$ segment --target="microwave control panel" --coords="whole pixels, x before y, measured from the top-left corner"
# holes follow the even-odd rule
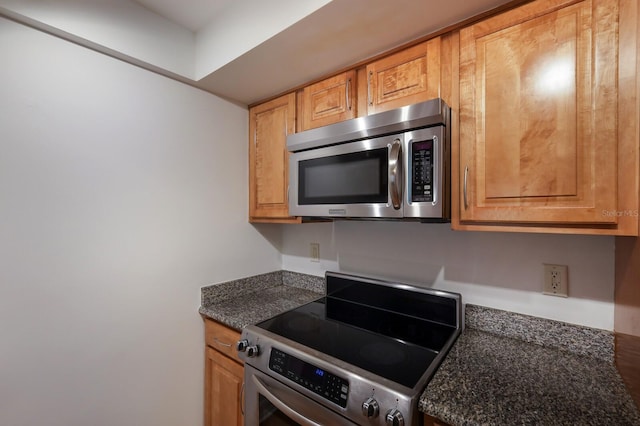
[[[411,142],[411,198],[410,202],[432,202],[434,197],[433,194],[433,177],[434,169],[433,165],[434,151],[434,139]]]

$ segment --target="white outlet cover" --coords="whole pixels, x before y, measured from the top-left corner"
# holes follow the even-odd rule
[[[311,262],[319,262],[320,260],[320,244],[318,243],[310,243],[310,258]]]
[[[568,265],[543,264],[544,268],[543,294],[562,297],[568,297]]]

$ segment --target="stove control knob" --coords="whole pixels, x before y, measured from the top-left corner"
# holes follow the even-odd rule
[[[244,352],[246,351],[248,346],[249,346],[249,343],[247,339],[241,339],[243,340],[239,340],[236,344],[236,348],[238,352]]]
[[[396,409],[392,409],[387,412],[387,413],[385,417],[386,425],[389,426],[404,426],[405,422],[403,417],[400,411]]]
[[[377,401],[372,397],[370,397],[362,403],[362,414],[369,418],[374,418],[378,416],[379,414],[379,405]]]
[[[251,358],[257,357],[258,356],[260,352],[259,347],[258,345],[251,345],[246,348],[246,352],[248,357]]]

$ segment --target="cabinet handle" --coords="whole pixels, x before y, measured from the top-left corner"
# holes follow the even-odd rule
[[[229,349],[232,345],[221,341],[216,337],[214,337],[214,342],[220,345],[225,347],[229,347]]]
[[[346,99],[347,107],[349,111],[352,109],[350,92],[351,86],[351,79],[350,77],[347,81],[346,88]]]
[[[468,168],[468,167],[469,166],[465,166],[464,178],[463,191],[464,208],[465,210],[468,208],[467,191]]]
[[[373,105],[372,94],[372,88],[371,90],[372,83],[373,71],[370,71],[368,76],[367,91],[368,103],[371,107]]]
[[[244,396],[245,390],[245,383],[244,380],[241,387],[240,398],[240,402],[241,412],[244,417],[245,414],[245,407],[244,400],[245,400]]]

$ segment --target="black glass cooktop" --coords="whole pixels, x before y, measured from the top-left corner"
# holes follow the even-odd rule
[[[454,325],[448,324],[448,313],[452,306],[449,301],[429,300],[434,296],[403,292],[396,289],[391,290],[378,286],[365,289],[351,285],[341,287],[340,282],[333,282],[331,286],[328,280],[328,296],[320,299],[257,324],[261,328],[356,366],[410,388],[414,387],[456,329]]]

